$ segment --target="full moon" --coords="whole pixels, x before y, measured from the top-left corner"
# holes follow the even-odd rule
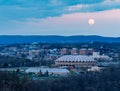
[[[88,22],[89,25],[93,25],[95,22],[95,20],[93,19],[89,19]]]

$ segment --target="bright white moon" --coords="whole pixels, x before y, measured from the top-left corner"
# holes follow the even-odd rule
[[[93,19],[89,19],[88,22],[89,25],[93,25],[95,22],[95,20]]]

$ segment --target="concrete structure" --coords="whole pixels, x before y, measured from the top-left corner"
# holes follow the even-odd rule
[[[65,75],[69,74],[69,70],[65,69],[55,68],[45,68],[35,67],[31,67],[29,68],[24,72],[29,73],[39,73],[40,71],[44,74],[47,70],[50,76],[50,74],[61,75]]]
[[[82,67],[90,67],[96,65],[96,60],[93,60],[95,59],[90,56],[80,55],[66,55],[64,56],[63,56],[59,58],[56,60],[55,59],[55,64],[58,66],[65,66],[77,68]]]
[[[62,48],[60,52],[62,56],[63,55],[68,54],[68,49],[66,48]]]
[[[92,48],[88,48],[87,53],[88,55],[92,55],[94,51],[94,49]]]
[[[79,54],[82,55],[92,55],[94,51],[95,50],[91,48],[85,49],[87,48],[83,48],[79,50]]]
[[[89,69],[86,71],[100,71],[105,68],[103,67],[94,66]]]
[[[80,48],[79,54],[82,55],[87,55],[87,49],[86,48],[82,48],[81,50]]]
[[[91,56],[95,59],[101,61],[99,60],[104,61],[111,61],[112,59],[112,58],[106,55],[100,55],[100,53],[98,52],[93,52],[93,56]]]
[[[77,48],[73,48],[71,51],[71,55],[75,55],[78,54],[78,49]]]

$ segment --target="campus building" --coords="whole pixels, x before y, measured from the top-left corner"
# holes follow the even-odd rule
[[[96,60],[94,60],[94,58],[90,56],[84,55],[66,55],[64,56],[63,56],[59,58],[56,60],[55,59],[55,64],[58,66],[64,66],[77,68],[82,67],[90,67],[96,65]]]

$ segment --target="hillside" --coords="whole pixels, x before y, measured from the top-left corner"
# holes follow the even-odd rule
[[[51,36],[53,35],[49,36],[27,36],[13,35],[15,36],[11,35],[2,35],[4,36],[0,36],[0,44],[6,44],[21,43],[30,43],[35,42],[50,43],[77,43],[88,42],[86,43],[93,42],[120,42],[120,37],[115,37],[117,38],[113,37],[109,37],[95,36]]]

